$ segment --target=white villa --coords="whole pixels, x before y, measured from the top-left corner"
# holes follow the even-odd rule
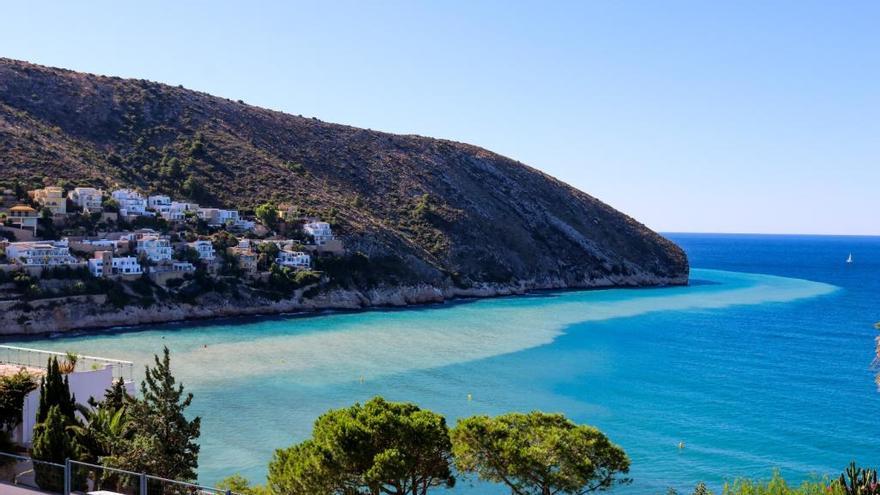
[[[311,264],[311,258],[309,254],[298,251],[281,250],[278,254],[274,262],[280,266],[298,269],[302,269],[309,268]]]
[[[177,272],[195,272],[195,267],[192,263],[188,262],[173,262],[172,265],[172,271]]]
[[[198,215],[203,220],[213,227],[218,227],[221,225],[228,225],[241,228],[253,228],[253,222],[244,222],[238,214],[238,210],[225,210],[218,208],[199,208]]]
[[[68,199],[87,212],[97,212],[102,210],[103,190],[89,187],[77,187],[68,193]]]
[[[317,221],[315,222],[308,222],[303,227],[304,232],[310,235],[314,238],[316,245],[322,245],[334,239],[329,223]]]
[[[62,187],[52,186],[41,189],[33,190],[28,193],[37,203],[51,211],[53,215],[66,215],[66,200]]]
[[[212,241],[207,240],[198,240],[193,242],[189,242],[188,246],[193,249],[198,253],[200,259],[206,261],[213,261],[215,258],[215,252]]]
[[[76,397],[78,401],[84,403],[91,397],[102,399],[106,389],[110,388],[114,381],[121,378],[127,391],[131,394],[136,393],[133,377],[134,364],[126,361],[79,355],[75,368],[71,373],[65,375],[65,379],[68,380],[70,393]],[[55,357],[62,363],[67,356],[62,353],[19,347],[0,345],[0,370],[5,374],[14,373],[23,368],[37,376],[45,374],[46,365],[50,357]],[[35,425],[40,396],[39,387],[26,395],[23,402],[21,422],[11,432],[13,441],[26,446],[31,445],[33,430]],[[37,493],[25,491],[19,492],[18,488],[5,484],[0,484],[0,493],[10,493],[8,489],[15,488],[11,493]]]
[[[121,189],[112,192],[111,196],[119,203],[120,214],[124,216],[142,216],[146,215],[147,200],[142,197],[138,192],[131,189]]]
[[[136,257],[131,256],[119,257],[113,257],[111,252],[104,251],[95,252],[94,258],[88,260],[89,272],[95,277],[101,277],[113,275],[138,275],[143,273],[141,266]],[[111,269],[107,270],[108,264]]]
[[[137,239],[136,244],[136,252],[145,256],[151,261],[157,263],[171,260],[173,252],[170,241],[167,237],[155,234],[145,234]]]
[[[6,255],[8,259],[22,265],[29,266],[51,266],[75,264],[78,261],[70,253],[67,241],[33,241],[31,242],[17,242],[9,243],[6,248]]]

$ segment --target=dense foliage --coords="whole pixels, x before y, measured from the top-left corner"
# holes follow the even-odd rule
[[[155,355],[153,367],[146,367],[144,380],[141,385],[141,398],[130,402],[126,407],[126,423],[117,452],[108,458],[108,464],[114,467],[137,472],[144,472],[164,478],[183,480],[195,480],[198,463],[199,446],[197,440],[200,435],[200,418],[187,419],[184,412],[191,405],[193,397],[191,393],[184,393],[183,384],[177,384],[171,371],[169,350],[165,347],[162,359]]]
[[[513,413],[495,417],[477,416],[461,420],[452,432],[453,449],[457,468],[463,472],[476,474],[481,480],[506,484],[514,495],[581,494],[610,488],[616,484],[630,482],[624,475],[629,471],[630,461],[623,450],[609,441],[605,435],[593,427],[577,425],[560,414],[534,412],[527,414]]]
[[[277,450],[269,468],[268,483],[273,493],[292,495],[309,495],[359,493],[383,493],[391,495],[424,495],[431,488],[441,486],[451,487],[456,482],[451,470],[451,445],[445,420],[442,416],[409,403],[388,402],[380,398],[374,398],[366,403],[324,413],[315,423],[311,439],[287,449]]]
[[[9,431],[18,425],[22,419],[22,411],[24,399],[26,395],[37,387],[37,383],[34,377],[24,369],[17,373],[5,376],[0,376],[0,430]]]

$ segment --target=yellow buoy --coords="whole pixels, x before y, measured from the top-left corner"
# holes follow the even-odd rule
[[[678,445],[679,450],[680,449],[684,449],[685,447],[685,443],[682,441],[680,441]]]

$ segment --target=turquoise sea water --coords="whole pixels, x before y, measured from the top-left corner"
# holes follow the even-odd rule
[[[126,331],[11,342],[38,347],[145,362],[164,345],[171,347],[176,374],[196,396],[192,412],[203,416],[200,480],[208,484],[236,471],[262,482],[272,450],[305,439],[317,414],[379,394],[394,400],[409,400],[447,415],[450,421],[470,414],[533,410],[562,411],[579,421],[596,425],[631,454],[634,483],[625,493],[663,493],[668,486],[687,487],[702,479],[716,486],[732,476],[768,477],[775,467],[791,478],[838,473],[851,459],[880,466],[880,400],[870,367],[875,332],[871,326],[880,316],[880,238],[837,237],[680,235],[669,236],[687,250],[694,268],[690,287],[543,293],[530,296],[465,302],[413,309],[165,326]],[[502,488],[462,481],[454,492],[470,494],[506,493]],[[850,251],[857,262],[842,263]]]

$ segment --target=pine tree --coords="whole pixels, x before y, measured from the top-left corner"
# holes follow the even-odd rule
[[[184,393],[184,386],[177,383],[171,372],[169,351],[166,346],[162,359],[155,355],[155,367],[146,367],[145,378],[141,385],[142,397],[129,404],[129,426],[132,430],[122,449],[108,461],[114,467],[139,472],[144,472],[161,477],[180,480],[195,480],[198,463],[199,446],[196,441],[200,435],[200,417],[188,420],[184,413],[194,399],[191,393]]]

